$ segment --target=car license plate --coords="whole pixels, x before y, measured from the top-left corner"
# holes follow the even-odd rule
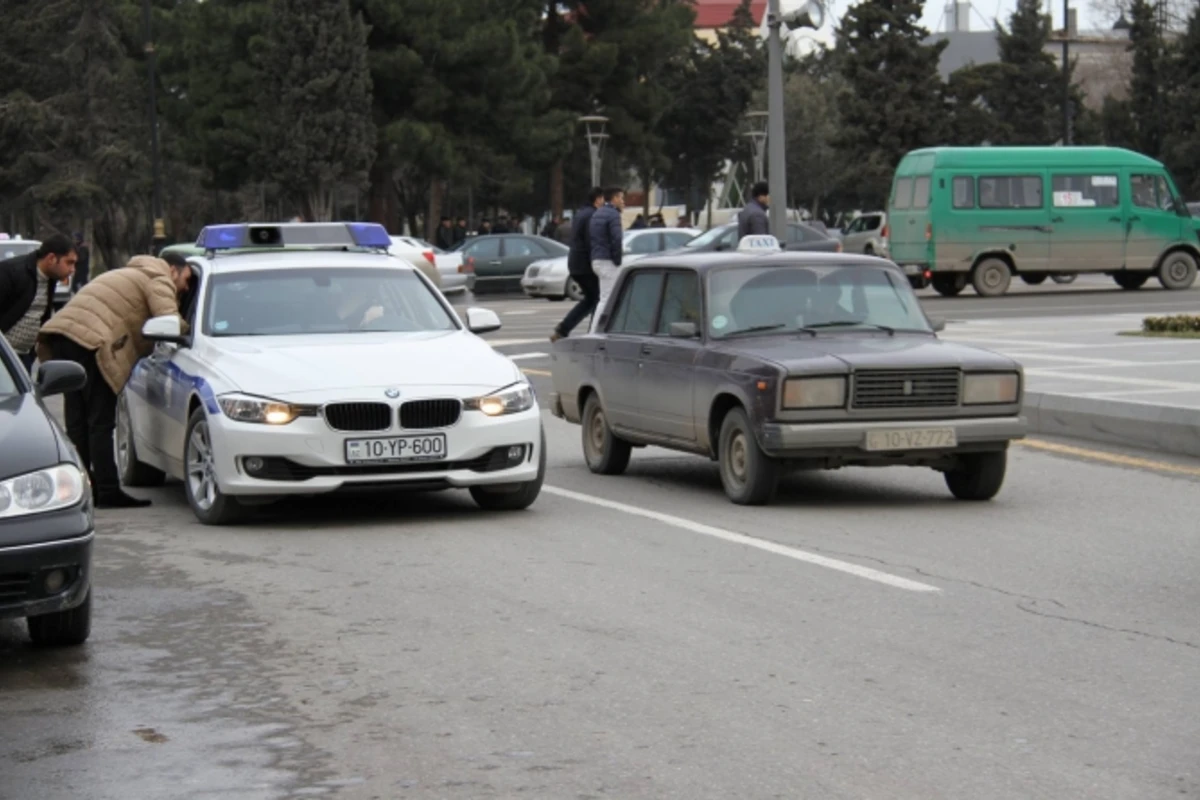
[[[375,463],[389,463],[444,460],[447,456],[447,442],[445,434],[422,435],[364,439],[350,439],[345,441],[345,459],[348,464]]]
[[[922,270],[919,265],[908,264],[903,266],[904,272],[908,275],[917,275],[921,274]]]
[[[865,449],[869,451],[893,451],[952,448],[957,446],[956,430],[952,428],[926,428],[922,429],[909,429],[877,430],[868,431],[865,438]]]

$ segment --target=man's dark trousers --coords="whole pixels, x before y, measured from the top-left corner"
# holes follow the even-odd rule
[[[564,337],[569,336],[572,330],[586,317],[593,313],[598,303],[600,294],[600,286],[598,277],[592,272],[584,274],[572,275],[571,277],[579,286],[584,296],[560,323],[557,330]]]
[[[36,351],[30,351],[29,353],[19,354],[19,358],[26,371],[30,376],[31,378],[34,377],[32,372],[36,359]]]
[[[105,380],[98,366],[95,353],[66,337],[55,335],[49,340],[55,360],[74,361],[83,367],[87,376],[87,385],[80,391],[67,393],[64,398],[64,413],[67,432],[84,464],[88,466],[97,498],[120,492],[120,482],[115,457],[113,440],[117,403],[116,395]]]

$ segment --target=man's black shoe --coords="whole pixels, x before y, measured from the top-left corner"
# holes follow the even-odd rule
[[[122,491],[118,490],[113,492],[98,493],[96,497],[95,506],[100,509],[113,509],[144,508],[152,505],[151,501],[133,497]]]

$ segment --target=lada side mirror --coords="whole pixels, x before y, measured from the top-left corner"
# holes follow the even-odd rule
[[[48,397],[81,390],[87,385],[87,376],[83,367],[72,361],[48,361],[40,366],[36,387],[39,396]]]
[[[698,337],[699,333],[698,326],[693,322],[671,322],[669,329],[669,333],[671,337],[676,338],[689,339]]]
[[[941,332],[945,330],[946,326],[946,320],[939,317],[934,317],[929,319],[930,324],[934,332]]]

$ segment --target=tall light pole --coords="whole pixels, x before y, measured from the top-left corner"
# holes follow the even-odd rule
[[[151,147],[153,190],[152,198],[153,230],[153,251],[156,256],[166,239],[162,202],[162,187],[156,95],[156,52],[152,35],[152,13],[150,0],[143,0],[143,19],[146,39],[145,50],[147,58],[149,86],[149,116],[152,136]]]
[[[755,183],[763,181],[765,176],[766,141],[768,136],[768,124],[769,116],[768,112],[758,111],[753,111],[746,114],[749,130],[744,135],[751,140],[753,150],[754,178]]]
[[[781,243],[787,241],[787,191],[783,80],[783,27],[819,29],[823,23],[825,12],[820,0],[810,0],[801,8],[784,16],[781,12],[781,0],[769,0],[768,21],[768,181],[770,197],[770,227],[773,234]]]
[[[606,131],[608,117],[592,115],[579,118],[579,122],[583,123],[585,127],[585,136],[587,141],[591,163],[591,182],[592,187],[600,186],[602,164],[604,149],[609,137]]]
[[[1068,146],[1072,144],[1072,114],[1070,86],[1069,42],[1071,35],[1071,29],[1069,0],[1063,0],[1064,24],[1062,50],[1063,104],[1063,145]]]

